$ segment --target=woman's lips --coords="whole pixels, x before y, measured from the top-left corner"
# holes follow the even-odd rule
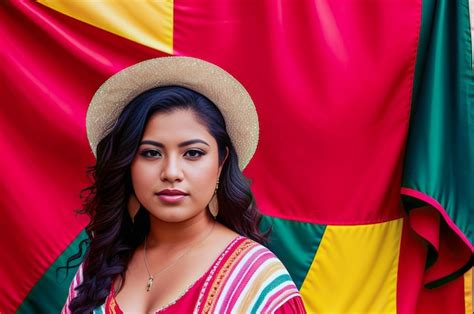
[[[162,194],[157,194],[158,198],[163,201],[165,202],[172,203],[177,203],[183,200],[187,195],[181,194],[174,195]]]
[[[179,189],[165,189],[160,191],[160,192],[156,194],[160,200],[161,200],[168,203],[178,203],[188,195],[187,193]]]

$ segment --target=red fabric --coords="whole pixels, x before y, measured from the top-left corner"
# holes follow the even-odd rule
[[[451,217],[448,214],[445,208],[436,200],[430,196],[424,193],[414,189],[403,187],[401,189],[401,194],[417,199],[421,200],[432,207],[424,207],[423,212],[424,212],[423,216],[440,216],[449,227],[464,244],[468,250],[473,251],[474,247],[466,236],[453,221]],[[424,232],[428,232],[432,233],[439,234],[439,230],[426,230],[429,229],[423,226]],[[436,228],[436,224],[430,224],[432,228]],[[431,208],[432,213],[426,213]],[[426,224],[426,221],[421,223]],[[427,219],[431,221],[433,219]],[[430,241],[429,239],[426,240]],[[422,217],[419,218],[422,219]]]
[[[426,206],[427,207],[423,207],[412,209],[409,214],[409,220],[410,224],[413,229],[419,236],[428,241],[431,246],[437,251],[439,250],[440,226],[440,218],[439,214],[430,207]]]
[[[302,313],[306,313],[306,311],[304,307],[303,301],[301,297],[293,297],[285,303],[274,312],[276,314],[289,314]]]
[[[245,300],[251,305],[260,298],[262,302],[257,303],[262,312],[270,312],[274,308],[280,309],[278,313],[306,313],[300,296],[294,283],[288,279],[275,285],[268,278],[275,279],[275,274],[290,276],[283,267],[275,267],[276,257],[266,248],[242,236],[238,236],[231,241],[221,253],[215,259],[206,272],[187,289],[182,295],[165,307],[156,310],[157,313],[189,313],[194,312],[205,313],[223,312],[225,307],[231,312],[235,312],[234,303],[241,295],[236,287],[243,284],[250,291],[260,291],[261,295],[250,295],[251,300]],[[69,307],[72,300],[77,297],[76,288],[82,283],[84,262],[82,263],[70,285],[68,297],[62,311],[63,314],[71,314]],[[116,301],[115,281],[111,286],[110,292],[105,301],[104,313],[124,313]],[[268,269],[269,264],[273,265]],[[155,287],[159,289],[164,287]]]
[[[423,289],[423,277],[427,254],[427,250],[424,242],[412,229],[408,220],[408,216],[404,218],[400,248],[398,267],[397,294],[397,314],[414,314],[417,308],[417,303],[421,289]]]
[[[428,268],[424,277],[424,283],[427,284],[445,277],[447,274],[460,269],[465,266],[467,262],[471,259],[472,253],[455,231],[448,226],[444,219],[441,219],[439,212],[428,206],[410,210],[409,217],[409,221],[411,226],[416,233],[425,240],[429,242],[436,254],[436,258]]]
[[[370,6],[360,2],[341,3],[321,1],[300,5],[295,2],[231,2],[209,1],[206,6],[197,6],[190,0],[175,0],[174,42],[176,54],[195,56],[216,63],[232,73],[245,85],[256,102],[261,124],[260,144],[255,157],[245,173],[256,182],[252,186],[261,209],[268,215],[324,224],[364,224],[389,220],[400,216],[399,197],[401,163],[410,109],[411,92],[419,28],[421,0],[405,0]],[[84,174],[86,166],[94,162],[85,134],[85,114],[89,100],[97,88],[108,76],[133,63],[163,54],[93,27],[48,9],[36,2],[0,2],[0,96],[3,104],[0,119],[1,182],[0,206],[3,210],[1,237],[9,241],[1,241],[0,294],[0,310],[13,313],[33,286],[87,222],[84,218],[71,215],[72,210],[80,207],[79,191],[88,184]],[[400,313],[413,313],[420,290],[426,252],[415,236],[403,230],[397,297]],[[428,305],[428,296],[438,297],[438,288],[422,296]]]
[[[423,238],[421,238],[409,225],[415,222],[421,232],[421,221],[426,222],[432,221],[433,223],[440,222],[434,217],[420,217],[424,214],[430,214],[430,211],[421,209],[413,212],[415,216],[405,219],[403,227],[400,250],[397,287],[397,314],[410,314],[414,313],[423,314],[465,313],[464,305],[464,285],[463,276],[441,286],[431,289],[425,288],[424,284],[430,281],[430,267],[424,274],[426,265],[427,253],[427,248]],[[440,248],[442,256],[450,257],[451,260],[457,260],[457,256],[446,254],[445,250],[447,245],[443,239],[448,238],[449,241],[453,241],[452,237],[458,239],[452,232],[448,232],[448,228],[445,224],[441,224],[441,231],[444,234],[451,234],[451,236],[441,238]],[[443,260],[436,263],[432,267],[438,263],[445,266],[448,262]],[[433,239],[428,233],[422,231],[423,235]]]
[[[202,275],[184,295],[178,299],[177,299],[175,303],[159,311],[156,311],[156,313],[170,313],[168,314],[177,313],[191,313],[195,305],[207,276],[211,269],[209,269],[206,273]],[[110,294],[106,301],[105,313],[112,313],[123,314],[123,313],[115,299],[116,293],[113,286]]]
[[[429,205],[417,208],[411,209],[409,213],[409,222],[414,231],[421,237],[430,244],[436,256],[429,266],[424,277],[424,284],[431,285],[435,282],[444,280],[447,275],[460,270],[465,267],[472,259],[472,245],[466,237],[453,222],[447,214],[445,209],[435,200],[421,192],[412,189],[402,188],[402,193],[425,201]]]
[[[278,5],[270,1],[211,1],[205,6],[196,6],[192,0],[174,1],[174,49],[176,54],[194,56],[216,63],[232,73],[248,89],[256,104],[259,115],[261,131],[258,151],[245,173],[255,180],[253,187],[259,206],[265,214],[277,217],[323,224],[366,224],[400,218],[400,191],[403,154],[409,119],[413,79],[421,15],[421,0],[389,1],[381,5],[372,5],[359,1],[325,1],[307,2],[303,5],[297,1],[279,1]],[[212,23],[199,23],[195,21],[212,21]]]
[[[416,312],[418,314],[429,314],[464,313],[468,314],[465,309],[464,290],[464,277],[460,276],[454,280],[434,289],[421,289],[418,301]]]
[[[161,53],[110,34],[31,2],[11,2],[1,1],[0,6],[0,93],[1,102],[0,129],[1,172],[0,205],[2,209],[2,227],[0,233],[2,240],[0,246],[0,280],[2,284],[0,291],[0,310],[7,312],[14,312],[30,290],[56,259],[88,223],[85,217],[73,215],[73,210],[80,208],[79,190],[90,184],[85,175],[86,167],[94,162],[85,133],[85,116],[88,104],[94,92],[107,77],[118,70],[141,60],[161,55]]]
[[[425,284],[428,284],[440,279],[453,272],[453,270],[458,271],[465,267],[467,263],[472,262],[472,253],[462,240],[457,235],[443,220],[440,227],[440,234],[443,234],[439,238],[439,248],[437,252],[437,258],[435,262],[431,267],[427,269],[425,276]]]
[[[176,303],[165,309],[159,311],[156,313],[187,313],[191,311],[194,306],[193,302],[197,299],[200,292],[200,288],[202,284],[206,277],[201,277],[195,284],[191,289],[187,291],[185,295],[179,299],[178,299]],[[290,299],[280,307],[276,309],[275,314],[285,314],[306,313],[303,302],[301,297],[297,296]],[[109,296],[106,301],[105,313],[109,313],[124,314],[124,313],[116,302],[115,299]],[[206,272],[205,276],[208,274]]]

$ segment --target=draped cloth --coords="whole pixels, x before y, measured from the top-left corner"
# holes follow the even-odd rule
[[[471,15],[469,0],[436,0],[364,1],[320,0],[316,1],[160,0],[138,5],[136,1],[0,1],[0,172],[1,243],[0,250],[0,311],[57,313],[64,303],[74,272],[55,271],[79,248],[88,219],[72,214],[81,204],[78,191],[90,184],[84,170],[95,162],[85,133],[85,115],[90,98],[106,78],[124,68],[145,59],[168,55],[192,56],[213,62],[232,74],[246,87],[255,102],[260,124],[260,141],[255,155],[245,172],[264,218],[261,229],[273,226],[269,247],[285,265],[300,292],[308,312],[472,313],[471,300],[472,271],[467,271],[472,254],[474,198],[474,124]]]

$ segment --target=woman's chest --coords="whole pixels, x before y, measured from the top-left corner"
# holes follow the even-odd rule
[[[189,266],[187,267],[178,269],[161,274],[157,276],[153,276],[153,281],[149,289],[147,289],[149,284],[149,276],[145,273],[140,275],[131,273],[127,275],[126,280],[122,288],[115,296],[115,301],[120,309],[125,313],[154,313],[161,309],[165,309],[179,302],[184,304],[187,300],[191,306],[196,303],[199,293],[203,285],[205,274],[196,272]],[[116,280],[113,291],[117,291],[120,284],[120,280]]]

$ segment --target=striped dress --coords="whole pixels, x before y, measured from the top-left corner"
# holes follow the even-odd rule
[[[162,314],[175,313],[306,313],[299,293],[287,270],[278,258],[269,250],[256,242],[241,236],[237,236],[216,259],[208,270],[173,302],[153,312]],[[110,292],[104,304],[95,309],[93,313],[123,313],[115,299],[115,292],[112,284]],[[82,282],[82,263],[70,286],[69,295],[62,313],[67,314],[71,313],[67,307],[76,294],[75,288]]]

